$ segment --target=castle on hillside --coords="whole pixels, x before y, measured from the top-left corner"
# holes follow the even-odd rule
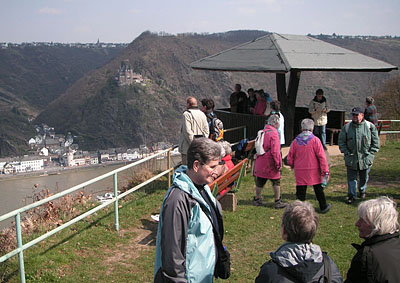
[[[142,75],[134,72],[133,69],[129,63],[129,59],[125,59],[127,60],[122,61],[119,69],[116,74],[115,79],[118,83],[119,86],[127,86],[131,85],[135,83],[143,83],[144,81]]]

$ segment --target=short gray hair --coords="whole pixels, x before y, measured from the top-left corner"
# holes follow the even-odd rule
[[[312,132],[314,128],[314,121],[312,119],[306,118],[301,121],[301,127],[302,131],[310,131]]]
[[[200,164],[206,164],[212,161],[221,159],[221,155],[222,147],[216,142],[208,138],[203,137],[201,138],[195,138],[191,143],[188,149],[187,154],[188,168],[193,170],[193,164],[196,160],[200,162]]]
[[[318,218],[313,207],[310,202],[297,200],[288,205],[285,210],[282,216],[282,226],[287,237],[287,241],[295,243],[311,243],[316,233],[318,226]]]
[[[221,146],[223,150],[223,156],[224,156],[228,155],[232,153],[232,149],[230,143],[227,141],[221,141],[219,142],[218,142]]]
[[[398,213],[396,208],[397,204],[391,199],[385,196],[373,199],[360,203],[358,207],[358,216],[365,221],[370,222],[373,226],[373,230],[370,235],[367,236],[368,238],[377,235],[392,234],[399,230]]]
[[[271,126],[275,126],[278,122],[279,124],[279,119],[280,119],[278,115],[274,114],[272,116],[271,114],[267,121],[267,124]]]

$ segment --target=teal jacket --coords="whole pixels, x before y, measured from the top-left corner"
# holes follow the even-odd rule
[[[365,170],[372,166],[374,159],[374,154],[379,151],[380,146],[378,133],[375,125],[365,120],[363,120],[359,125],[352,122],[342,128],[339,137],[339,145],[340,151],[344,154],[345,166],[355,170]]]
[[[213,230],[211,223],[208,217],[201,208],[198,202],[203,203],[207,209],[210,209],[191,180],[186,174],[187,167],[182,165],[174,172],[173,183],[165,195],[161,209],[160,214],[156,244],[156,254],[154,272],[154,282],[212,282],[216,260],[216,255]],[[204,188],[208,194],[213,204],[216,205],[216,200],[212,195],[208,186],[206,184]]]

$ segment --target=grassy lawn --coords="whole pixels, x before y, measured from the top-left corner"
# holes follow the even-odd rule
[[[114,227],[112,206],[101,212],[64,230],[47,240],[24,252],[26,277],[29,282],[152,282],[155,247],[155,239],[157,224],[151,220],[150,215],[158,213],[167,185],[165,180],[160,180],[135,193],[133,197],[120,203],[120,231],[116,232]],[[268,203],[266,207],[256,207],[251,204],[254,193],[254,182],[250,173],[245,178],[237,195],[238,207],[236,212],[224,212],[225,244],[231,252],[232,272],[230,280],[217,280],[217,282],[253,282],[259,271],[260,266],[269,258],[269,252],[274,250],[283,242],[280,235],[280,220],[283,210],[277,210],[272,207],[273,195],[271,184],[267,183],[263,191],[264,200]],[[341,156],[332,157],[331,174],[332,178],[325,191],[328,202],[332,204],[331,212],[319,216],[319,228],[314,242],[330,255],[338,266],[343,276],[346,274],[355,251],[349,244],[354,243],[361,243],[355,226],[357,205],[348,205],[344,203],[347,193],[347,185],[344,163]],[[386,144],[377,155],[371,171],[369,185],[367,191],[367,199],[386,194],[400,202],[400,142]],[[283,199],[290,202],[295,200],[295,179],[292,171],[284,168],[281,183]],[[19,282],[17,260],[14,258],[6,263],[8,267],[5,282]],[[318,205],[311,186],[309,187],[307,197],[317,210]]]

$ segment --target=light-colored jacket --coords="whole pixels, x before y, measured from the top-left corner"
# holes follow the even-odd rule
[[[300,186],[307,185],[316,185],[322,183],[322,179],[325,173],[329,173],[329,169],[328,165],[321,141],[311,133],[303,138],[304,132],[298,136],[291,144],[288,156],[288,163],[294,170],[296,181],[296,185]]]
[[[187,166],[182,165],[174,172],[173,183],[166,194],[161,207],[156,244],[156,254],[154,272],[154,282],[212,282],[216,260],[216,256],[213,229],[210,220],[201,208],[199,202],[203,204],[210,212],[210,208],[204,200],[192,181],[186,174]],[[204,188],[213,204],[218,208],[216,202],[207,184]]]
[[[372,166],[374,159],[374,154],[379,151],[380,146],[379,141],[378,133],[375,125],[365,120],[358,124],[351,122],[343,127],[339,135],[339,149],[344,155],[345,165],[354,170],[365,170]]]
[[[327,100],[323,98],[323,102],[317,102],[315,98],[310,102],[309,107],[309,113],[311,114],[315,124],[315,126],[322,126],[327,124],[327,114],[330,110],[330,108]]]
[[[192,108],[194,109],[189,109],[184,112],[182,121],[181,126],[179,140],[179,152],[183,154],[187,154],[187,151],[192,141],[196,135],[201,135],[205,137],[209,137],[209,127],[206,116],[201,110]]]
[[[270,179],[280,179],[281,174],[280,171],[282,167],[282,160],[280,150],[280,141],[278,131],[273,126],[267,125],[264,129],[264,141],[263,146],[265,153],[262,155],[256,155],[255,165],[253,175],[257,177],[265,178]]]

